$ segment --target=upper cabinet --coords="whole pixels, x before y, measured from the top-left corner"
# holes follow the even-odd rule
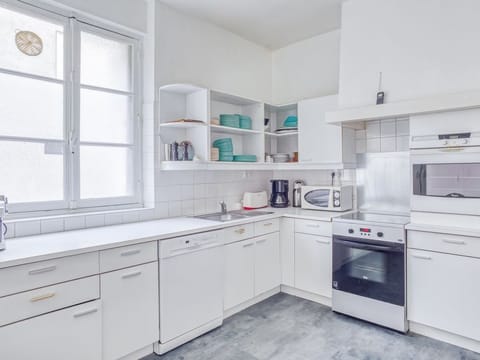
[[[352,167],[355,163],[355,134],[354,130],[349,128],[328,124],[325,116],[326,112],[335,111],[338,107],[338,95],[333,95],[300,101],[298,105],[299,127],[299,159],[300,163],[331,164],[333,168]]]
[[[174,84],[161,87],[159,93],[158,127],[161,143],[173,145],[159,147],[163,170],[195,170],[199,169],[220,170],[230,169],[235,170],[340,169],[353,167],[355,163],[354,144],[354,130],[325,123],[325,112],[337,109],[337,95],[301,101],[297,104],[273,105],[188,84]],[[173,151],[176,156],[171,157],[166,154],[172,153],[172,148],[177,150]],[[270,162],[283,159],[289,162]],[[217,148],[212,150],[214,143]]]

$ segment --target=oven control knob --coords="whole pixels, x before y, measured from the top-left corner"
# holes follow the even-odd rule
[[[334,197],[335,199],[339,199],[340,197],[340,192],[336,191],[334,193]]]
[[[354,232],[354,230],[352,229],[348,229],[348,233],[351,234],[355,233]]]
[[[377,237],[383,237],[384,235],[384,233],[382,232],[377,232]]]
[[[340,201],[338,200],[334,200],[334,205],[335,207],[339,207],[340,205]]]
[[[443,145],[448,145],[449,143],[449,141],[448,140],[444,140],[443,143]]]
[[[468,144],[469,143],[468,139],[464,139],[463,142],[463,144]]]

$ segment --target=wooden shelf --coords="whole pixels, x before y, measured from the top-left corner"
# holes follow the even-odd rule
[[[218,125],[210,125],[212,132],[221,133],[235,134],[240,135],[257,134],[261,134],[262,132],[263,131],[255,130],[245,129],[230,127]]]

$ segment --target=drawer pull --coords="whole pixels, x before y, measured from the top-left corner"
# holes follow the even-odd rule
[[[425,255],[413,254],[412,256],[419,259],[426,260],[432,260],[432,257],[430,256]]]
[[[89,310],[88,310],[74,314],[73,316],[74,318],[78,318],[92,314],[98,312],[98,309],[91,309]]]
[[[30,301],[31,302],[37,302],[45,300],[52,298],[57,294],[54,293],[50,293],[46,294],[31,298]]]
[[[466,245],[466,242],[461,240],[447,239],[446,238],[442,240],[444,241],[444,242],[449,244],[462,245]]]
[[[245,233],[245,228],[243,228],[235,230],[235,233],[240,234],[241,234]]]
[[[270,222],[271,223],[264,223],[264,226],[271,226],[274,224]]]
[[[255,242],[258,244],[265,243],[267,240],[268,239],[262,239]]]
[[[321,226],[317,224],[306,224],[306,227],[314,228],[318,228]]]
[[[31,270],[27,273],[30,275],[35,275],[50,272],[54,271],[58,268],[54,265],[52,266],[50,266],[42,268]]]
[[[121,256],[130,256],[135,255],[140,253],[142,251],[139,249],[134,249],[136,250],[132,250],[121,253]]]
[[[320,244],[330,244],[330,241],[328,240],[321,240],[317,239],[316,242]]]
[[[141,275],[142,273],[141,271],[137,271],[137,272],[130,273],[128,274],[122,275],[122,279],[126,279],[135,277]]]
[[[247,243],[249,244],[244,244],[243,247],[246,248],[254,245],[254,243]]]

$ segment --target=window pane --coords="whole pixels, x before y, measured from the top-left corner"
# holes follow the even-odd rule
[[[9,136],[17,136],[52,139],[63,139],[63,85],[5,74],[0,74],[0,135]]]
[[[82,199],[114,197],[133,196],[134,192],[134,176],[133,153],[129,148],[118,147],[88,146],[81,146],[80,155],[80,195]]]
[[[81,110],[80,131],[81,141],[94,142],[122,143],[124,144],[133,142],[133,122],[131,106],[131,96],[113,94],[85,89],[81,89]]]
[[[0,141],[0,188],[2,193],[8,196],[10,203],[63,200],[64,195],[63,174],[63,155],[45,155],[45,144],[9,141]]]
[[[24,72],[63,80],[63,26],[58,25],[44,20],[26,15],[0,7],[0,67],[2,68]],[[16,42],[16,34],[21,31],[30,31],[37,35],[41,40],[43,46],[40,54],[36,56],[29,56],[20,51]],[[24,41],[29,41],[33,38],[29,37]]]
[[[81,83],[84,84],[118,90],[131,91],[131,45],[118,41],[108,39],[82,31],[81,36]]]

